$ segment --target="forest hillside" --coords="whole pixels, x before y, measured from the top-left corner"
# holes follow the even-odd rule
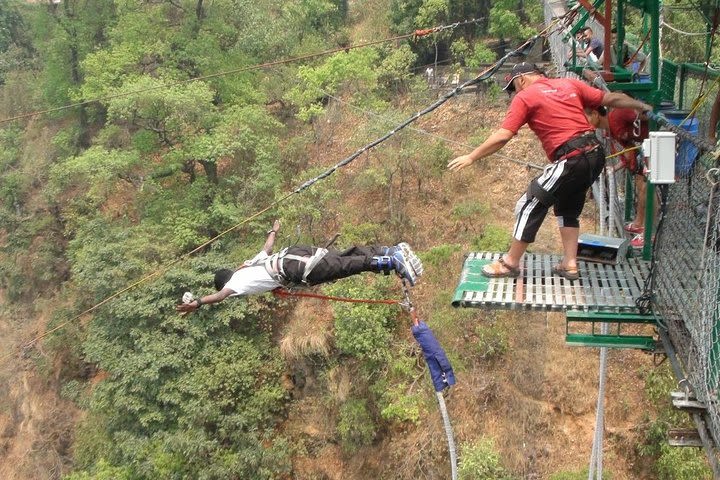
[[[281,223],[276,245],[322,245],[339,232],[336,247],[410,242],[425,263],[425,273],[412,293],[420,316],[435,332],[453,364],[458,382],[446,397],[459,454],[461,479],[586,479],[594,428],[598,362],[597,350],[565,347],[562,314],[453,309],[450,304],[466,252],[506,249],[515,201],[537,171],[523,163],[545,163],[539,142],[526,128],[499,154],[457,174],[446,171],[447,161],[479,144],[501,122],[509,101],[495,78],[454,99],[315,185],[281,202],[288,193],[382,135],[447,92],[455,74],[467,79],[542,27],[542,5],[536,0],[88,0],[0,1],[0,355],[0,479],[347,479],[446,479],[451,475],[448,450],[434,392],[421,354],[410,332],[410,318],[394,305],[332,303],[315,299],[280,299],[269,294],[225,301],[182,317],[174,310],[184,292],[212,293],[214,270],[236,267],[261,249],[275,218]],[[654,366],[652,356],[625,350],[610,353],[606,411],[605,469],[612,480],[710,478],[701,450],[668,448],[665,431],[686,421],[668,408],[665,394],[675,385],[667,365]],[[365,273],[313,290],[327,295],[371,299],[401,299],[399,278]],[[558,250],[557,230],[548,222],[532,249],[546,253]],[[412,31],[473,19],[477,21],[415,39]],[[595,211],[587,206],[583,231],[594,231]]]

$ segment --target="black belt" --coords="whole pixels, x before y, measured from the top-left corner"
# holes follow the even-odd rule
[[[570,158],[582,153],[586,153],[600,146],[600,142],[594,132],[587,132],[569,140],[556,149],[554,153],[554,161],[558,161]]]

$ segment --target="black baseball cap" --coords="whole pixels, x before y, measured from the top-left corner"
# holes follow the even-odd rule
[[[523,62],[515,65],[512,70],[510,74],[506,75],[505,79],[507,83],[503,90],[510,92],[514,92],[515,88],[513,84],[514,79],[523,75],[533,73],[541,73],[540,69],[536,65],[532,63],[527,62]]]

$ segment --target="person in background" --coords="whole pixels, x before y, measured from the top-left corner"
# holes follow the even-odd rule
[[[573,48],[568,52],[568,59],[572,59],[574,55],[579,58],[583,58],[586,56],[585,51],[587,44],[584,37],[584,33],[581,29],[580,31],[576,32],[575,39],[573,44]]]
[[[500,127],[478,147],[468,154],[462,155],[449,162],[448,167],[451,171],[456,172],[503,148],[526,122],[540,140],[550,162],[541,175],[532,181],[528,189],[517,202],[515,212],[516,220],[510,249],[498,260],[484,267],[483,274],[488,277],[517,277],[520,273],[520,261],[528,246],[535,241],[536,235],[550,207],[552,207],[557,220],[563,247],[563,260],[552,268],[553,273],[569,280],[579,279],[577,264],[577,249],[579,233],[579,217],[583,208],[587,191],[605,166],[605,153],[585,114],[585,109],[597,109],[600,105],[644,111],[652,110],[651,106],[618,92],[603,92],[575,79],[567,78],[549,79],[533,64],[524,62],[515,65],[507,78],[506,91],[517,92]]]
[[[598,38],[594,37],[593,30],[589,27],[584,28],[584,38],[586,42],[585,55],[586,57],[595,62],[597,62],[603,53],[604,47],[602,40]]]
[[[639,49],[631,49],[628,43],[624,42],[621,48],[622,65],[626,68],[630,68],[634,75],[644,71],[647,61],[647,56]],[[611,65],[617,65],[618,61],[615,47],[617,42],[617,29],[614,27],[611,31],[611,39],[612,47],[610,52],[611,54]],[[598,63],[602,65],[604,60],[604,51],[599,58]]]
[[[587,111],[589,123],[594,127],[606,131],[611,139],[619,145],[619,151],[636,147],[649,136],[648,118],[643,114],[633,109],[623,108],[617,108],[609,111],[601,105],[598,109]],[[631,247],[642,248],[644,244],[644,235],[646,195],[646,178],[643,171],[643,167],[638,150],[634,149],[622,154],[616,169],[626,168],[634,176],[636,197],[636,213],[634,219],[623,227],[625,231],[635,235],[631,240]]]

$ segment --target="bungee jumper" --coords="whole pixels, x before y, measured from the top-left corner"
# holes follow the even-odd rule
[[[196,298],[188,291],[183,297],[183,303],[176,305],[176,311],[183,313],[188,313],[198,309],[204,304],[218,303],[230,297],[259,294],[272,291],[281,287],[298,287],[313,286],[333,281],[364,272],[371,272],[388,274],[393,271],[413,287],[424,271],[420,260],[407,243],[403,242],[393,246],[353,246],[343,251],[327,248],[308,246],[299,246],[287,247],[276,253],[272,253],[280,223],[276,220],[268,235],[262,250],[253,258],[246,261],[236,270],[224,269],[217,271],[214,278],[215,293]]]

